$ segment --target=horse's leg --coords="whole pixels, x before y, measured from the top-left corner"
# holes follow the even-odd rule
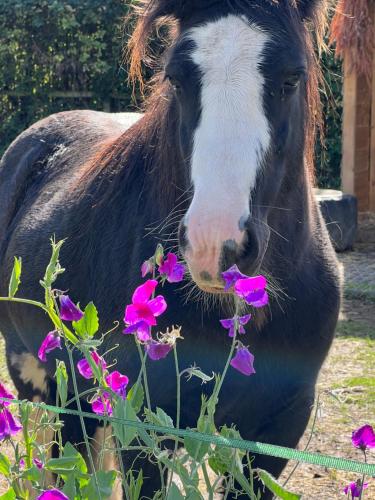
[[[260,427],[256,435],[256,441],[292,448],[296,447],[306,428],[312,411],[314,400],[314,389],[312,385],[311,387],[305,387],[295,393],[288,401],[288,403],[273,414],[272,418],[268,418],[266,423]],[[255,457],[252,466],[253,470],[257,468],[266,470],[275,477],[279,477],[287,463],[286,460],[264,455],[251,455]],[[263,486],[259,480],[254,479],[254,492],[261,491],[261,500],[272,500],[273,494]],[[246,425],[239,425],[243,439],[253,440],[255,435],[246,435]],[[249,498],[246,496],[237,496],[231,493],[227,498]],[[249,412],[244,418],[249,418]]]

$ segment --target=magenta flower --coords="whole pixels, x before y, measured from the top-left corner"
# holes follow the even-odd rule
[[[268,302],[268,295],[265,289],[267,285],[267,282],[264,276],[258,276],[242,279],[237,280],[234,286],[234,290],[236,294],[243,299],[249,304],[256,308],[264,307]]]
[[[237,349],[236,354],[230,362],[231,366],[243,374],[249,376],[256,373],[254,367],[253,368],[254,357],[246,347],[242,346]]]
[[[151,328],[149,324],[148,324],[144,321],[139,321],[139,322],[129,326],[123,330],[124,335],[125,334],[131,334],[136,333],[139,341],[144,342],[151,340]]]
[[[343,491],[347,496],[350,491],[352,500],[355,498],[359,498],[361,496],[361,492],[368,487],[368,483],[364,483],[363,486],[361,480],[356,481],[358,482],[353,482],[346,486]]]
[[[96,399],[92,401],[92,409],[94,413],[101,415],[105,415],[112,416],[113,412],[112,406],[110,401],[110,397],[108,393],[107,392],[103,392],[101,396],[100,394]]]
[[[110,373],[105,379],[108,385],[112,390],[114,392],[119,395],[122,399],[126,399],[126,388],[129,382],[128,376],[124,375],[117,371],[113,371],[115,372]]]
[[[220,321],[221,324],[224,328],[229,329],[229,337],[233,338],[235,333],[236,328],[238,328],[238,333],[242,334],[246,334],[244,327],[250,320],[251,318],[251,314],[249,314],[244,316],[240,317],[235,316],[234,318],[221,320]]]
[[[38,356],[39,360],[43,362],[47,362],[47,359],[46,354],[50,353],[52,351],[57,348],[62,349],[61,343],[61,339],[57,332],[55,331],[51,331],[53,332],[49,332],[43,341],[40,347],[38,352]]]
[[[354,446],[363,450],[366,450],[366,448],[375,448],[375,434],[372,425],[365,425],[360,428],[352,433],[352,443]]]
[[[94,374],[91,367],[89,363],[86,359],[81,359],[77,364],[77,368],[79,372],[84,378],[89,379],[93,378]],[[107,365],[104,359],[100,356],[98,354],[96,351],[92,351],[94,352],[91,352],[91,356],[96,365],[101,367],[103,371],[104,370],[106,369]]]
[[[152,340],[145,345],[145,349],[149,357],[154,361],[156,361],[165,358],[169,353],[172,350],[173,346],[169,344],[165,343],[161,343],[154,340]]]
[[[0,385],[0,398],[15,399],[15,397],[1,382]],[[7,401],[1,401],[0,399],[0,408],[2,408],[6,406],[9,406],[11,403]]]
[[[18,419],[12,415],[12,413],[4,407],[0,413],[0,440],[6,439],[19,432],[22,428],[22,426]]]
[[[162,277],[166,279],[170,283],[174,283],[181,282],[183,279],[185,271],[185,267],[182,263],[178,263],[177,256],[170,252],[167,256],[166,260],[162,260],[161,264],[159,266],[158,270]]]
[[[132,304],[126,307],[124,321],[128,326],[128,328],[124,330],[124,333],[131,333],[126,331],[131,326],[135,327],[137,324],[137,332],[141,328],[145,336],[147,337],[145,325],[152,326],[156,325],[156,317],[160,316],[165,311],[167,307],[164,297],[160,295],[155,298],[150,300],[150,298],[154,291],[158,283],[156,280],[147,280],[144,284],[138,287],[135,291],[132,298]]]
[[[222,277],[223,277],[225,283],[225,287],[224,290],[227,291],[232,287],[234,286],[238,279],[247,278],[249,277],[245,275],[240,272],[237,266],[238,265],[234,265],[226,271],[222,273]]]
[[[144,261],[141,267],[141,273],[143,279],[147,274],[152,274],[154,269],[154,265],[151,259],[149,260]]]
[[[40,471],[43,467],[43,462],[40,460],[36,458],[33,459],[33,463]],[[23,468],[25,467],[25,460],[23,459],[22,458],[19,462],[20,467]]]
[[[59,300],[60,298],[60,319],[67,321],[79,321],[83,317],[83,313],[72,301],[69,296],[65,295],[60,295]]]
[[[69,500],[69,499],[65,494],[60,491],[56,489],[52,489],[42,493],[42,494],[38,496],[36,500]]]

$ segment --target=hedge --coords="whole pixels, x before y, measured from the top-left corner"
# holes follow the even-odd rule
[[[129,26],[124,26],[124,18],[129,12],[131,0],[11,0],[0,0],[0,155],[17,135],[35,121],[52,113],[64,110],[86,108],[116,111],[131,109],[131,92],[127,85],[126,68],[123,64],[123,51]],[[331,55],[322,57],[329,94],[323,97],[326,120],[326,150],[317,143],[317,174],[321,187],[338,187],[340,183],[341,131],[341,83],[340,68]]]

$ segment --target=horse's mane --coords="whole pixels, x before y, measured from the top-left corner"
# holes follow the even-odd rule
[[[166,165],[175,165],[180,161],[176,147],[177,115],[172,108],[173,100],[169,84],[157,73],[147,88],[148,97],[144,102],[145,116],[119,137],[104,142],[98,152],[82,167],[79,185],[82,191],[94,183],[100,190],[100,186],[111,186],[99,199],[115,196],[116,183],[111,183],[110,178],[125,164],[135,164],[134,158],[141,157],[146,171],[157,172],[156,189],[163,192],[163,199],[167,206],[173,200],[178,182],[176,169],[167,169]],[[201,9],[225,2],[234,10],[246,13],[250,2],[246,0],[138,0],[134,9],[136,24],[128,45],[127,53],[129,58],[129,81],[139,85],[144,92],[143,65],[152,66],[155,70],[155,56],[150,49],[150,39],[160,36],[160,29],[163,25],[162,36],[172,44],[179,32],[179,22],[192,13],[194,9]],[[319,6],[311,15],[309,21],[302,25],[296,2],[302,0],[261,0],[259,7],[280,5],[281,9],[278,14],[285,16],[285,22],[297,22],[303,27],[300,35],[304,41],[309,61],[309,80],[307,86],[307,114],[305,136],[305,158],[309,173],[313,172],[315,142],[317,129],[322,130],[322,121],[319,88],[321,76],[314,47],[317,43],[319,53],[324,48],[324,37],[327,21],[327,0],[318,0]]]

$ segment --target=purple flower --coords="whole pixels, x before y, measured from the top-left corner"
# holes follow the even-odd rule
[[[148,324],[144,321],[140,321],[130,326],[123,330],[124,335],[125,334],[131,334],[136,333],[139,341],[144,342],[151,340],[151,328],[149,324]]]
[[[1,382],[0,385],[0,398],[15,399],[15,397]],[[6,406],[9,406],[11,403],[7,401],[0,401],[0,408],[2,408]]]
[[[235,357],[230,361],[231,366],[243,374],[249,376],[256,373],[254,367],[253,368],[254,357],[247,348],[243,347],[238,348]]]
[[[52,489],[42,493],[42,494],[38,496],[36,500],[69,500],[69,499],[65,494],[60,491],[56,489]]]
[[[155,361],[165,358],[169,353],[172,350],[173,346],[169,344],[165,343],[161,343],[154,340],[152,340],[145,345],[145,349],[147,353],[150,358],[151,359]]]
[[[251,318],[251,314],[249,314],[244,316],[240,317],[235,316],[234,318],[221,320],[220,321],[221,324],[224,328],[229,329],[229,337],[234,337],[235,331],[237,327],[240,334],[244,334],[246,333],[244,327],[250,320]]]
[[[14,417],[10,411],[5,408],[0,412],[0,441],[8,438],[20,431],[22,428],[22,426],[18,419]]]
[[[65,295],[60,295],[59,300],[60,298],[60,319],[67,321],[79,321],[83,317],[83,313],[72,301],[69,296]]]
[[[101,396],[100,394],[96,399],[92,401],[92,409],[94,413],[101,415],[105,415],[112,416],[113,412],[112,406],[110,401],[110,397],[108,393],[107,392],[103,392]]]
[[[112,390],[114,392],[119,395],[122,399],[126,399],[126,388],[129,382],[128,376],[124,375],[117,371],[115,371],[111,373],[105,379],[108,385]]]
[[[352,433],[352,443],[354,446],[363,450],[366,450],[366,448],[375,448],[375,434],[372,426],[368,425],[365,425],[360,428]]]
[[[40,471],[43,467],[43,462],[40,460],[36,458],[34,460],[33,458],[33,463]],[[19,462],[20,467],[23,468],[25,467],[25,460],[23,459],[22,458]]]
[[[351,495],[351,499],[358,498],[362,495],[361,494],[362,490],[367,488],[368,487],[368,483],[364,483],[362,488],[362,484],[361,480],[356,481],[358,482],[353,482],[346,486],[343,491],[347,496],[350,491]]]
[[[46,354],[50,353],[52,351],[57,348],[62,349],[60,336],[58,335],[56,331],[51,331],[53,332],[49,332],[43,341],[39,349],[38,354],[38,358],[43,362],[47,362],[47,359]]]
[[[89,363],[86,359],[81,359],[77,364],[77,368],[79,372],[84,378],[89,379],[93,378],[94,374],[91,367]],[[104,370],[106,369],[107,365],[105,361],[102,357],[98,355],[96,351],[92,351],[94,352],[91,352],[91,356],[96,365],[101,367],[103,371]]]
[[[170,283],[176,283],[182,281],[184,276],[185,270],[185,266],[177,261],[177,256],[170,252],[167,256],[166,260],[162,261],[159,266],[158,270],[162,277],[163,277]]]
[[[154,269],[154,265],[152,261],[151,260],[147,260],[142,264],[141,269],[141,274],[143,279],[147,274],[152,274]]]
[[[223,277],[225,283],[225,287],[224,290],[227,291],[233,286],[234,286],[237,280],[244,278],[248,278],[248,277],[240,272],[237,266],[238,265],[234,265],[226,271],[222,273],[222,277]]]
[[[147,280],[144,284],[138,287],[135,291],[132,298],[132,304],[126,307],[124,321],[129,326],[138,325],[143,322],[150,326],[156,325],[156,317],[160,316],[165,311],[167,307],[164,297],[160,295],[155,298],[150,300],[150,298],[154,291],[158,283],[156,280]]]
[[[265,306],[268,302],[268,295],[265,289],[267,285],[267,282],[264,276],[258,276],[242,279],[237,280],[234,286],[234,290],[237,295],[248,303],[254,307],[259,308]]]

